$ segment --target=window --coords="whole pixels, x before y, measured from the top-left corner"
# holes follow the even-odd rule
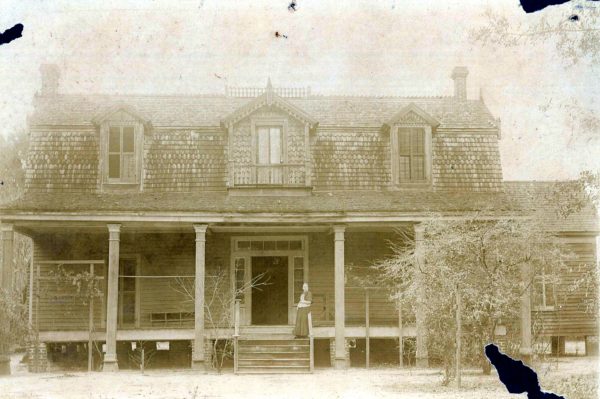
[[[258,184],[282,184],[283,182],[283,130],[281,126],[256,126],[257,139],[256,180]]]
[[[282,161],[282,131],[281,127],[257,127],[258,142],[257,161],[258,164],[280,164]]]
[[[555,297],[555,285],[550,276],[542,271],[542,274],[534,277],[533,284],[533,304],[535,310],[554,310],[556,302]]]
[[[108,138],[108,182],[136,183],[136,149],[135,130],[134,126],[110,126]]]
[[[398,158],[398,183],[409,182],[422,182],[426,180],[426,175],[425,130],[422,128],[399,128],[397,142],[398,146],[397,150]]]

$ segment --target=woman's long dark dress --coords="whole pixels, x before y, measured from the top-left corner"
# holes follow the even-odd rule
[[[311,307],[309,306],[307,307],[297,307],[297,313],[296,322],[294,330],[294,335],[297,337],[306,337],[309,335],[308,320],[308,315],[310,312]],[[308,292],[304,293],[304,300],[312,303],[312,295],[309,290]]]

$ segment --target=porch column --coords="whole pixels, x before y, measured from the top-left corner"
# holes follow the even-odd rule
[[[195,325],[194,342],[192,358],[192,368],[201,370],[205,369],[204,336],[204,299],[205,271],[205,253],[207,225],[198,224],[193,226],[196,234],[195,265]]]
[[[417,292],[416,315],[416,367],[428,367],[427,331],[425,321],[425,310],[424,305],[426,300],[425,295],[423,276],[421,272],[417,268],[416,275]],[[415,257],[418,268],[423,268],[425,265],[422,249],[422,245],[424,232],[424,227],[420,224],[414,224],[415,250]]]
[[[121,224],[107,224],[109,235],[109,259],[107,280],[106,329],[106,351],[104,358],[103,371],[117,371],[118,367],[116,349],[116,338],[118,305],[118,286],[119,264],[120,236]]]
[[[335,248],[334,257],[334,267],[335,315],[335,346],[334,367],[338,369],[346,368],[347,364],[345,342],[345,282],[344,274],[345,230],[345,226],[334,226],[334,244]]]
[[[531,315],[531,291],[532,269],[530,264],[526,263],[521,266],[521,277],[524,287],[523,293],[521,297],[521,341],[520,350],[521,360],[526,363],[531,362],[532,348]]]
[[[13,250],[14,228],[12,224],[1,223],[0,227],[2,246],[2,262],[0,272],[0,289],[8,291],[12,289],[12,278],[14,266]],[[0,342],[0,375],[11,375],[10,363],[9,346],[7,342]],[[4,326],[0,326],[0,328],[9,328],[5,324]]]

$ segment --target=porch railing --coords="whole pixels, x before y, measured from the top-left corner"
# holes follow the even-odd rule
[[[306,168],[305,164],[284,163],[278,164],[238,164],[232,163],[230,167],[233,174],[233,186],[262,186],[266,185],[285,186],[292,186],[301,187],[306,186]]]

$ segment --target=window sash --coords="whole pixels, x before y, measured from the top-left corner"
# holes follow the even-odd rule
[[[132,126],[110,126],[108,138],[108,177],[109,181],[117,181],[134,183],[136,180],[136,168],[137,162],[136,151],[135,128]]]
[[[397,145],[398,157],[397,162],[398,174],[397,178],[399,183],[406,182],[421,182],[427,180],[426,169],[426,134],[424,128],[398,128],[397,137]]]
[[[283,146],[282,143],[283,139],[282,134],[283,129],[279,126],[262,126],[257,128],[257,163],[265,165],[272,164],[280,164],[283,158],[282,153]]]
[[[541,308],[554,308],[556,303],[555,298],[555,283],[551,281],[548,281],[548,277],[544,273],[534,278],[533,287],[533,299],[534,307]]]

